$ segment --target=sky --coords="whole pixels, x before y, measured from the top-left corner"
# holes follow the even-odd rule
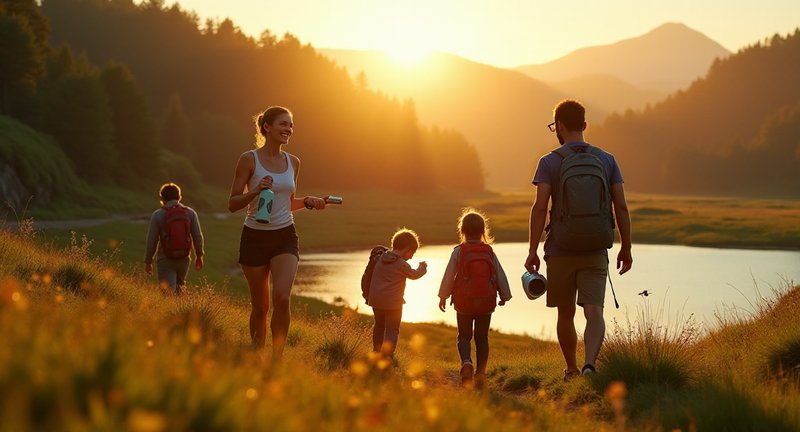
[[[666,22],[679,22],[703,33],[732,52],[778,33],[784,35],[800,26],[800,0],[549,0],[327,0],[178,0],[182,8],[195,11],[200,18],[229,18],[247,34],[256,37],[266,28],[279,37],[288,32],[316,48],[375,49],[412,59],[430,51],[448,52],[479,62],[501,67],[507,67],[548,62],[583,47],[602,45],[641,35]],[[167,0],[168,6],[176,2]]]

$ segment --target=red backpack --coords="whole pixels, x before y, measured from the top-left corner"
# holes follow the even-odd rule
[[[457,312],[464,314],[475,315],[491,313],[495,310],[497,294],[497,278],[493,250],[488,244],[480,243],[461,243],[454,287],[452,295],[452,301]]]
[[[191,251],[192,243],[190,235],[191,231],[189,213],[188,209],[180,204],[177,204],[171,207],[162,207],[165,211],[163,222],[163,227],[160,240],[162,250],[167,258],[184,258],[189,256]]]

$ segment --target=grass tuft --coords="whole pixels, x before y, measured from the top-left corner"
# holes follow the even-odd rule
[[[367,326],[346,314],[339,315],[331,314],[327,318],[317,324],[323,329],[318,333],[319,340],[314,351],[327,370],[333,370],[347,368],[355,358],[361,354],[369,351],[369,330]]]

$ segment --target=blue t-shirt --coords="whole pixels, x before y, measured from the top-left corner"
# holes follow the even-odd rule
[[[536,185],[543,183],[552,185],[557,183],[559,179],[559,174],[562,160],[561,156],[553,152],[550,152],[540,158],[532,183]],[[558,247],[552,237],[552,231],[548,231],[545,239],[544,248],[544,256],[582,255],[583,254],[600,254],[607,255],[607,250],[603,249],[588,252],[584,251],[579,252],[566,250]],[[609,186],[615,184],[624,182],[620,169],[613,155],[607,152],[602,151],[601,159],[605,165],[608,176],[608,182]],[[572,148],[581,146],[585,146],[589,143],[581,142],[570,142],[563,145]]]

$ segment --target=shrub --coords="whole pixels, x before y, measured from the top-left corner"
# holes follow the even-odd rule
[[[53,281],[55,285],[73,293],[87,295],[92,289],[94,284],[91,276],[79,265],[69,263],[61,266],[53,273]]]
[[[641,385],[649,384],[680,389],[688,384],[692,378],[690,361],[692,354],[691,348],[700,334],[692,315],[684,322],[677,319],[672,330],[669,325],[661,325],[661,312],[655,314],[647,307],[640,311],[637,321],[633,323],[629,321],[625,330],[615,321],[614,330],[606,342],[600,356],[603,371],[592,382],[600,392],[612,382],[622,380],[631,391]]]
[[[315,352],[328,370],[333,370],[348,367],[358,354],[368,349],[367,343],[369,339],[367,326],[360,323],[355,319],[346,315],[337,315],[331,314],[327,319],[320,321],[320,328],[318,332],[320,340],[316,347]]]
[[[800,335],[796,335],[784,341],[767,353],[767,365],[769,374],[780,378],[787,377],[792,377],[800,378]]]

